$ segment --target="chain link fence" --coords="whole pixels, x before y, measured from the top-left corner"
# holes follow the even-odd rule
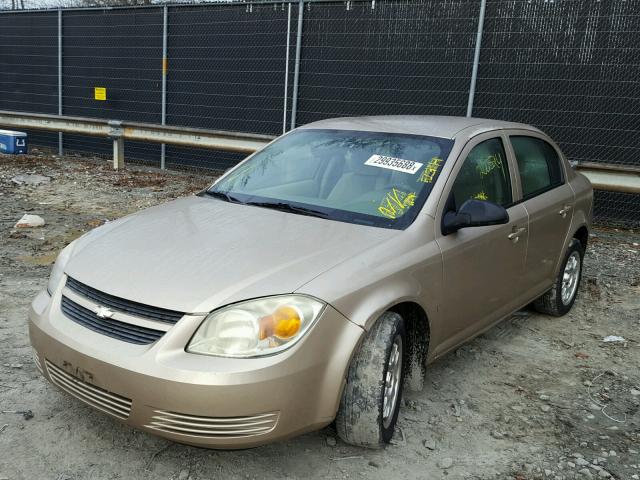
[[[301,124],[335,116],[418,114],[464,115],[466,111],[473,60],[479,3],[460,0],[446,1],[429,0],[422,2],[394,1],[322,3],[308,3],[304,17],[297,121]]]
[[[58,114],[58,16],[57,12],[34,12],[27,15],[20,13],[0,13],[0,109],[51,114]],[[35,144],[53,147],[58,144],[58,135],[54,133],[29,131],[30,141]]]
[[[635,3],[627,0],[486,0],[485,20],[479,25],[480,0],[426,0],[286,1],[235,3],[0,13],[0,109],[137,121],[276,135],[296,125],[338,116],[412,114],[465,115],[468,106],[478,28],[482,29],[476,91],[472,100],[473,116],[519,121],[536,125],[556,139],[570,160],[640,170],[640,68],[638,38],[640,19]],[[168,167],[224,170],[243,158],[239,154],[128,142],[126,158]],[[611,192],[596,193],[596,220],[616,226],[640,226],[640,196]],[[107,141],[64,134],[63,149],[109,154],[112,145]],[[31,132],[31,143],[57,147],[58,135]],[[96,100],[94,87],[106,88],[106,100]]]

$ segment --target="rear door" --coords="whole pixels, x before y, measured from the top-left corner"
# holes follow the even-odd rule
[[[563,247],[573,215],[574,199],[573,191],[566,181],[566,175],[560,152],[542,136],[534,132],[514,131],[509,133],[509,146],[516,161],[517,177],[522,194],[522,203],[526,209],[529,217],[529,242],[524,277],[524,284],[530,297],[536,296],[550,287],[556,274],[556,269],[563,251]]]
[[[527,214],[523,205],[516,202],[519,196],[515,182],[513,165],[505,150],[506,137],[497,132],[491,132],[474,137],[463,150],[444,189],[438,207],[436,221],[436,240],[442,252],[443,270],[443,341],[438,348],[438,355],[448,350],[520,306],[519,302],[527,247]],[[466,228],[445,236],[441,229],[443,215],[451,209],[455,210],[469,198],[491,201],[505,207],[509,215],[508,224]]]

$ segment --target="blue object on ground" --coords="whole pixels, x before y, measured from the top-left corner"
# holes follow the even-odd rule
[[[9,154],[27,154],[27,133],[7,130],[0,130],[0,153]]]

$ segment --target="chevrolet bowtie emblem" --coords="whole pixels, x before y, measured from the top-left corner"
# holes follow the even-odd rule
[[[115,313],[108,308],[103,306],[99,306],[94,309],[94,311],[99,318],[111,318],[114,314]]]

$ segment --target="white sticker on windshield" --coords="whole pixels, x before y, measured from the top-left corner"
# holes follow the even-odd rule
[[[414,174],[421,168],[423,164],[418,162],[387,156],[377,154],[372,156],[364,163],[367,165],[404,172],[405,173]]]

